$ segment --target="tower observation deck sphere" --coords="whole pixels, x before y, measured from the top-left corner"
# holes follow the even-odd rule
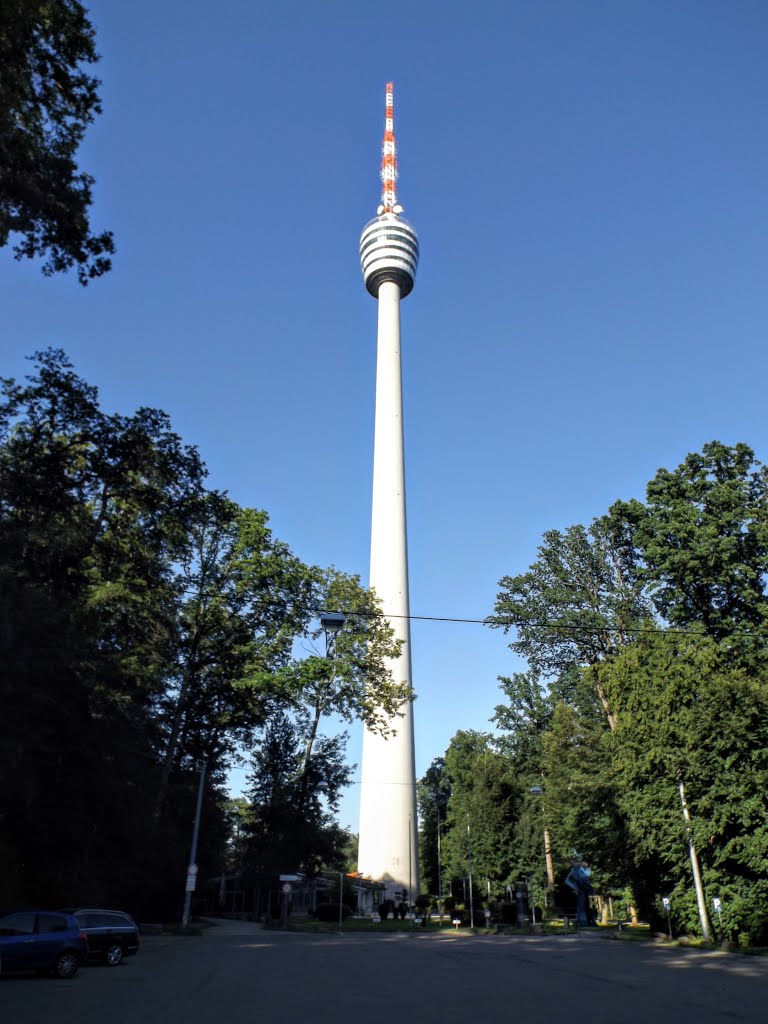
[[[368,223],[363,230],[360,241],[360,257],[365,287],[374,298],[378,297],[380,285],[386,280],[399,284],[401,298],[407,296],[413,288],[419,256],[418,238],[414,228],[406,221],[394,213],[384,213]]]

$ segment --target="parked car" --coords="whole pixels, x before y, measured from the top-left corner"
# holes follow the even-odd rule
[[[132,918],[125,912],[112,910],[95,909],[75,909],[71,911],[87,939],[88,959],[104,962],[109,966],[118,966],[126,955],[136,955],[140,944],[138,927]]]
[[[74,915],[64,913],[34,910],[17,912],[0,916],[0,974],[31,970],[41,973],[53,973],[60,978],[67,979],[72,978],[87,956],[87,941]]]

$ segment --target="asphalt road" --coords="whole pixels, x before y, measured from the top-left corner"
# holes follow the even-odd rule
[[[594,935],[514,937],[411,933],[305,935],[266,931],[243,922],[211,927],[202,937],[148,937],[141,952],[117,968],[87,967],[71,982],[32,977],[0,979],[0,1021],[9,1024],[253,1024],[259,1022],[330,1024],[399,1024],[404,1021],[444,1024],[487,1021],[527,1024],[708,1024],[712,1022],[768,1022],[768,959],[605,940]]]

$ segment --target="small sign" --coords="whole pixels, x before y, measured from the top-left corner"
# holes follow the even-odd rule
[[[282,893],[286,895],[291,894],[292,890],[292,886],[290,882],[285,882],[281,887]]]
[[[721,898],[713,898],[713,906],[715,911],[719,913],[721,909]]]
[[[670,908],[670,898],[666,897],[662,897],[662,903],[665,910],[669,910]]]

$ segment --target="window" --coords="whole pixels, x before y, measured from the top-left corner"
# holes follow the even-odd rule
[[[82,927],[90,929],[107,927],[111,924],[108,914],[95,912],[84,913],[86,914],[77,915]]]
[[[127,916],[120,914],[115,913],[103,915],[106,919],[105,923],[112,927],[116,927],[124,929],[134,927],[127,917]]]
[[[39,914],[37,917],[37,929],[38,933],[44,933],[65,932],[70,929],[67,920],[63,916],[54,914]]]
[[[15,913],[0,919],[0,935],[8,936],[33,934],[35,930],[35,915],[31,913]]]

